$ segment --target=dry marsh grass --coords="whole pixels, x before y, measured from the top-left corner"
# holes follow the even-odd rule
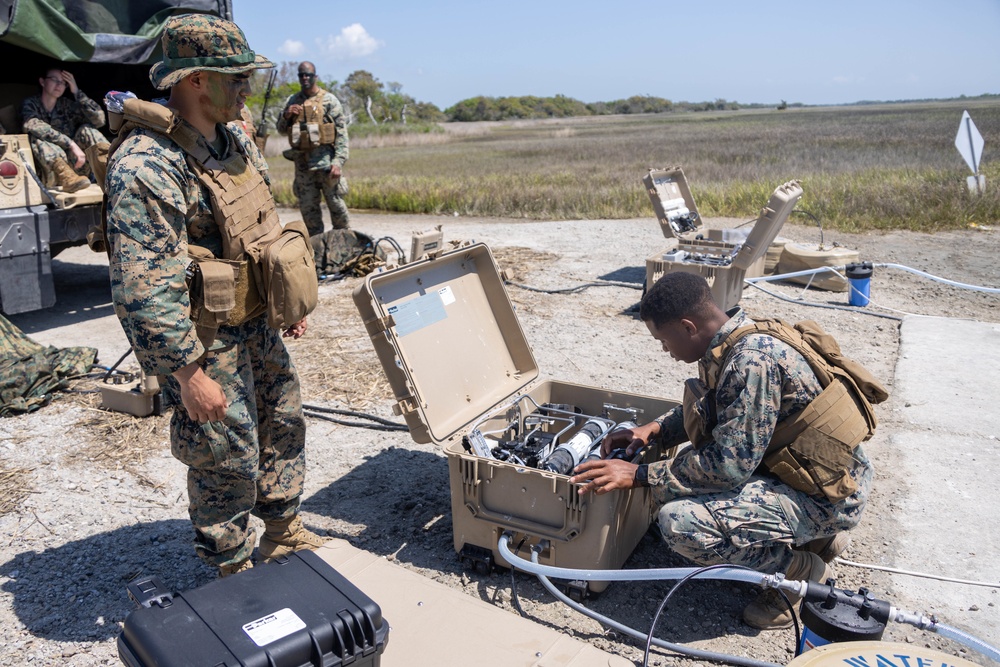
[[[1000,162],[987,154],[981,170],[988,182],[983,196],[970,196],[964,183],[969,171],[953,145],[963,109],[968,109],[987,142],[1000,135],[1000,104],[971,101],[949,102],[633,116],[598,117],[443,125],[445,132],[432,134],[433,139],[373,147],[354,145],[346,172],[351,186],[346,201],[351,208],[405,212],[550,219],[648,218],[653,212],[639,180],[649,167],[682,165],[702,215],[753,218],[776,186],[793,178],[802,181],[805,194],[800,207],[818,216],[824,225],[848,231],[876,229],[932,230],[995,223],[1000,217]],[[271,161],[276,197],[284,204],[293,204],[290,162]]]

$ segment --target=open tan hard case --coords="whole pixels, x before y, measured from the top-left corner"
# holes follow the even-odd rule
[[[802,194],[802,189],[797,181],[791,181],[778,187],[762,210],[751,231],[742,242],[714,240],[707,234],[681,167],[675,166],[661,169],[651,169],[642,179],[665,237],[677,238],[677,244],[646,259],[646,289],[666,273],[676,271],[695,273],[705,277],[719,306],[726,310],[736,305],[741,298],[744,278],[764,275],[766,253]]]
[[[369,274],[353,296],[395,395],[394,411],[405,419],[414,442],[440,444],[448,460],[455,549],[464,560],[484,570],[495,564],[510,566],[498,555],[498,540],[505,531],[513,532],[512,545],[520,545],[525,556],[532,544],[546,543],[539,560],[544,564],[581,569],[616,569],[624,563],[648,528],[656,511],[647,488],[581,496],[566,476],[467,452],[462,440],[475,426],[485,435],[503,428],[531,413],[534,405],[549,403],[576,405],[585,415],[605,415],[617,422],[631,420],[642,426],[677,405],[676,401],[540,378],[537,365],[488,246],[475,244],[392,270]],[[580,596],[607,588],[607,581],[571,585],[570,591]],[[648,461],[664,454],[652,446],[646,453]]]

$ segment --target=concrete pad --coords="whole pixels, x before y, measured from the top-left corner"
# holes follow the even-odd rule
[[[909,483],[899,501],[899,542],[894,567],[958,579],[1000,584],[1000,523],[996,511],[996,471],[1000,470],[1000,408],[1000,324],[940,318],[906,317],[901,325],[901,341],[895,376],[895,396],[902,422],[888,440],[901,459],[900,477]],[[1000,591],[996,588],[896,575],[892,576],[897,596],[918,605],[904,610],[937,615],[939,622],[970,632],[994,645],[1000,638]]]

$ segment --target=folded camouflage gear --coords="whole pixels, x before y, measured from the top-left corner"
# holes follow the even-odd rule
[[[334,229],[321,234],[312,236],[310,240],[314,254],[317,276],[343,276],[362,277],[384,264],[385,253],[376,248],[373,239],[366,234],[349,229]]]
[[[88,373],[96,361],[98,349],[87,347],[75,347],[59,348],[41,345],[33,340],[5,318],[0,315],[0,418],[34,411],[44,406],[51,400],[53,392],[67,387],[70,378]]]

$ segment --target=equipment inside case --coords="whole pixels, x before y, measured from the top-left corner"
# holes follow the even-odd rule
[[[798,181],[791,181],[780,186],[775,190],[749,232],[745,234],[714,234],[724,240],[714,240],[707,234],[682,169],[676,166],[662,169],[651,169],[642,179],[665,237],[677,237],[677,245],[647,258],[646,289],[666,273],[673,271],[696,273],[705,277],[719,306],[726,310],[736,305],[741,297],[744,277],[763,276],[767,251],[803,193]]]
[[[678,403],[664,399],[539,378],[539,370],[488,246],[475,244],[385,272],[370,274],[353,296],[396,397],[394,411],[405,419],[414,442],[441,444],[448,459],[456,551],[476,566],[506,565],[496,547],[501,533],[511,531],[528,546],[546,541],[540,562],[582,568],[619,568],[649,527],[654,510],[647,487],[582,497],[564,472],[591,453],[607,431],[632,422],[641,425],[659,417]],[[665,454],[655,445],[644,452],[647,462]],[[605,582],[591,582],[583,587],[595,593],[607,586]]]

